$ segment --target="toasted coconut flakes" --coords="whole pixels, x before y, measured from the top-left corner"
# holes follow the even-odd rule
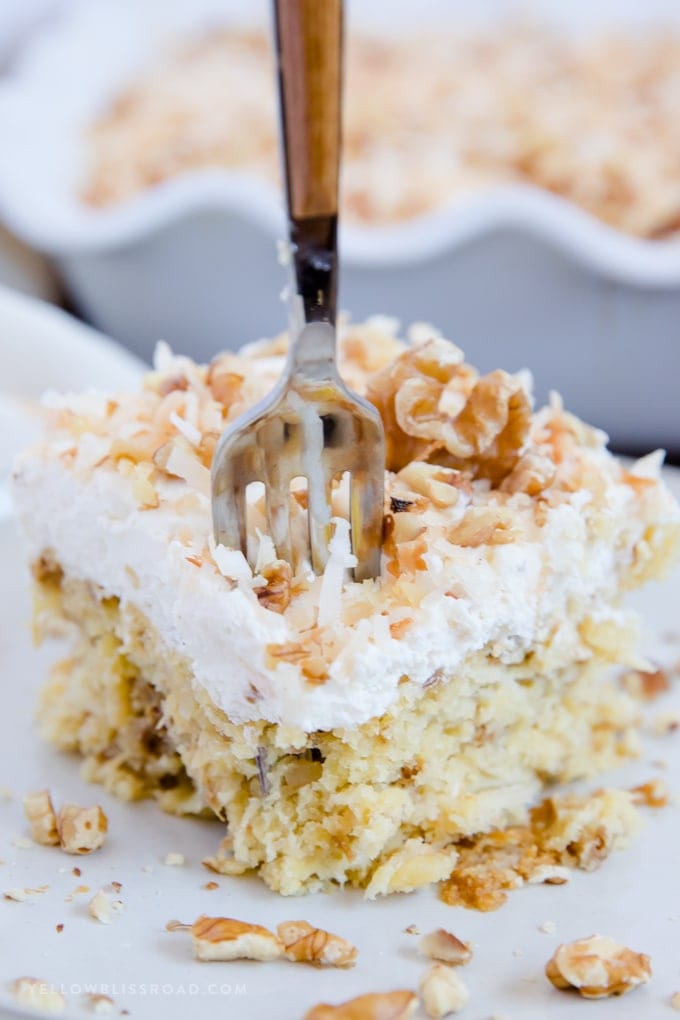
[[[680,1011],[680,991],[673,993],[670,999],[670,1006],[675,1010]]]
[[[200,430],[180,416],[176,412],[172,411],[168,416],[169,420],[175,427],[187,440],[192,446],[197,447],[201,441],[202,435]]]
[[[338,517],[331,520],[334,527],[334,532],[329,544],[328,557],[322,578],[318,604],[318,626],[322,627],[338,618],[340,610],[340,602],[347,570],[356,566],[357,560],[351,550],[349,521]]]

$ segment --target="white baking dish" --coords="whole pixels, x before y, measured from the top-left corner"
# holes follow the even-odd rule
[[[283,232],[279,199],[271,187],[251,176],[220,171],[196,173],[171,180],[120,206],[98,211],[83,207],[76,194],[84,159],[82,129],[170,37],[212,24],[266,18],[267,0],[81,0],[30,44],[12,75],[0,87],[0,216],[23,239],[55,257],[79,306],[97,325],[148,357],[158,336],[200,358],[257,336],[278,331],[286,319],[278,297],[285,276],[276,259],[275,241]],[[575,410],[609,430],[617,444],[636,450],[660,443],[680,452],[680,421],[676,393],[680,364],[680,241],[642,241],[613,230],[563,200],[532,188],[504,187],[480,193],[432,215],[388,228],[347,226],[342,232],[341,304],[357,318],[377,311],[436,323],[483,368],[529,366],[535,374],[539,399],[556,386]],[[356,0],[349,12],[354,22],[404,26],[415,18],[451,18],[494,17],[517,9],[517,4],[496,0],[470,5],[458,0]],[[585,5],[536,0],[528,7],[579,30],[616,20],[671,20],[680,30],[680,7],[672,0],[602,0]]]

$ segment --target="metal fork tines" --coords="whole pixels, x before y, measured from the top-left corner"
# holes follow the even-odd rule
[[[315,572],[320,573],[326,564],[331,530],[333,480],[347,472],[350,477],[350,524],[353,551],[358,560],[354,579],[361,580],[379,574],[383,513],[384,456],[382,424],[375,408],[347,388],[337,374],[334,361],[335,333],[330,323],[312,323],[304,327],[292,347],[287,371],[275,390],[226,432],[217,447],[213,469],[213,488],[215,541],[247,553],[247,518],[246,489],[251,482],[264,482],[267,529],[279,557],[296,566],[308,551],[292,548],[290,533],[291,482],[301,476],[307,479],[307,503],[310,561]]]
[[[284,169],[292,257],[291,346],[285,373],[272,394],[234,424],[218,443],[212,470],[213,519],[216,542],[248,553],[247,487],[253,482],[264,482],[267,529],[280,558],[296,566],[308,552],[294,548],[291,538],[291,481],[301,476],[306,477],[310,562],[318,574],[327,562],[331,527],[333,482],[346,472],[350,477],[350,533],[357,564],[353,575],[360,581],[380,573],[385,453],[382,423],[376,408],[344,386],[336,366],[337,223],[341,106],[342,0],[273,0],[277,33]]]

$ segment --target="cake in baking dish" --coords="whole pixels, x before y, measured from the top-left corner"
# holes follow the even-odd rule
[[[208,474],[216,441],[226,425],[271,388],[284,364],[285,337],[220,355],[206,368],[160,347],[154,370],[135,393],[51,398],[51,430],[42,445],[23,454],[15,470],[15,500],[33,561],[36,633],[68,632],[70,655],[55,666],[40,701],[40,722],[50,742],[83,756],[85,774],[126,799],[152,795],[170,812],[212,812],[227,822],[229,843],[222,860],[233,871],[256,869],[271,887],[286,894],[351,882],[375,893],[414,888],[449,876],[462,838],[523,822],[545,784],[596,774],[636,751],[636,708],[606,677],[613,663],[638,665],[635,619],[619,605],[622,593],[665,571],[680,542],[680,512],[660,477],[660,454],[625,467],[606,450],[606,437],[565,411],[558,399],[534,412],[529,374],[477,373],[456,347],[422,324],[402,343],[389,319],[340,327],[341,371],[349,384],[372,399],[384,418],[388,452],[382,575],[376,580],[354,583],[344,482],[333,490],[335,528],[326,572],[316,578],[302,555],[296,569],[278,559],[265,529],[261,492],[251,492],[249,540],[254,570],[240,551],[213,545]],[[290,495],[297,549],[305,549],[306,493],[302,487]]]

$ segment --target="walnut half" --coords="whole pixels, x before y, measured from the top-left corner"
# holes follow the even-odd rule
[[[277,934],[283,946],[284,955],[291,961],[339,967],[350,967],[355,965],[358,954],[357,948],[347,940],[339,936],[313,926],[305,921],[288,921],[277,925]]]
[[[201,915],[192,925],[186,925],[172,920],[166,925],[168,931],[187,930],[191,933],[196,958],[205,962],[224,961],[243,959],[266,961],[276,959],[282,955],[283,947],[277,936],[265,927],[230,918]]]
[[[563,990],[574,989],[584,998],[595,999],[624,994],[651,979],[651,959],[645,954],[635,952],[606,936],[596,934],[587,938],[560,945],[546,966],[545,971],[547,977],[555,987]]]

